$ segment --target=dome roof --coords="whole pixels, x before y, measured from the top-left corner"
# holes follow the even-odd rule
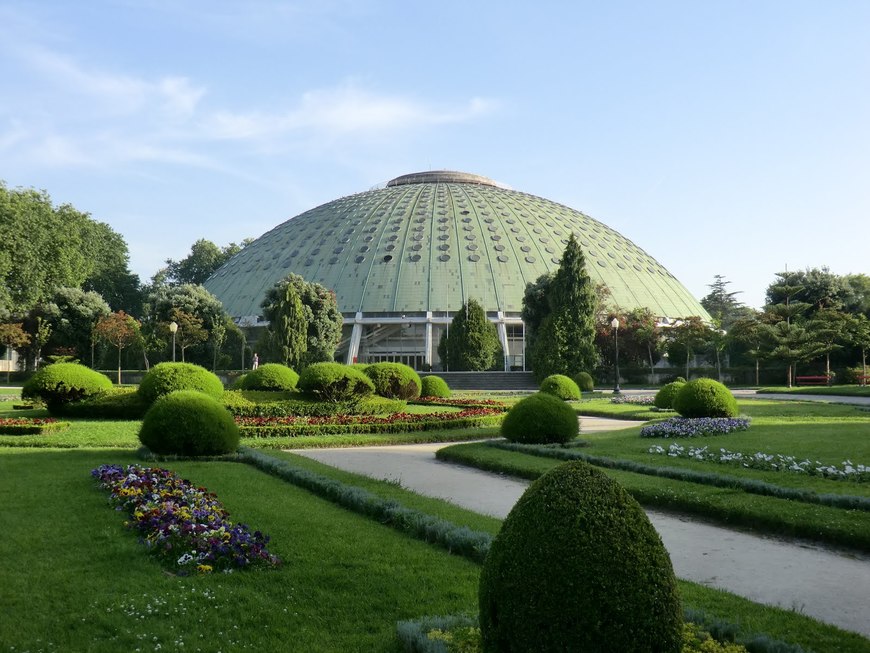
[[[623,310],[646,306],[658,317],[680,318],[695,315],[710,317],[675,277],[639,247],[614,230],[576,210],[536,196],[513,190],[484,177],[454,171],[430,171],[401,176],[387,183],[385,187],[334,200],[285,221],[244,248],[207,280],[204,286],[221,300],[228,313],[236,317],[261,315],[260,304],[268,289],[291,271],[334,290],[342,313],[397,314],[455,311],[470,297],[479,301],[487,311],[521,312],[525,285],[556,269],[570,233],[575,233],[585,255],[588,272],[593,282],[603,282],[611,291],[611,301]]]

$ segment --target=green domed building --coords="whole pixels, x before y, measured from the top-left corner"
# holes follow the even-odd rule
[[[225,309],[243,326],[262,326],[261,303],[268,289],[291,271],[334,290],[346,325],[337,358],[349,362],[401,361],[418,369],[439,368],[437,342],[455,312],[471,297],[480,302],[498,328],[505,354],[505,369],[523,369],[523,327],[520,315],[525,285],[556,269],[570,233],[575,233],[584,252],[591,280],[608,285],[612,303],[624,311],[647,306],[663,322],[695,315],[710,319],[699,303],[673,275],[639,247],[609,227],[569,207],[500,185],[484,177],[460,172],[434,171],[400,176],[379,188],[332,201],[285,221],[247,246],[207,280],[204,286],[223,302]]]

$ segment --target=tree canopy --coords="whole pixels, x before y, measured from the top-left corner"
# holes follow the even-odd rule
[[[169,285],[201,284],[233,256],[253,240],[245,239],[241,245],[234,243],[221,247],[206,239],[199,239],[191,246],[191,250],[188,256],[178,261],[171,259],[166,260],[166,267],[159,271],[158,275],[162,276]]]
[[[9,189],[0,181],[0,315],[23,315],[40,303],[49,301],[53,293],[60,287],[82,288],[108,294],[107,299],[121,303],[135,303],[138,279],[128,271],[128,251],[125,241],[107,225],[93,220],[89,215],[67,204],[54,207],[47,192],[30,189]]]
[[[484,371],[493,368],[496,362],[496,357],[502,350],[496,326],[487,319],[485,311],[479,302],[471,297],[453,317],[449,330],[444,332],[438,348],[439,356],[449,371]]]

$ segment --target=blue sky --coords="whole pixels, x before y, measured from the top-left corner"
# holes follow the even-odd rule
[[[660,261],[700,299],[717,273],[725,276],[746,304],[760,306],[776,271],[828,265],[835,274],[870,273],[870,4],[864,0],[787,0],[555,2],[398,2],[322,0],[301,2],[168,0],[0,1],[0,177],[10,186],[45,188],[56,203],[69,203],[111,226],[129,242],[132,269],[146,281],[168,258],[181,259],[199,237],[222,245],[261,234],[292,216],[338,197],[363,191],[404,173],[441,168],[473,172],[575,208],[615,228]]]

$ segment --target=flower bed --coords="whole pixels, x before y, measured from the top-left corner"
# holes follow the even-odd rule
[[[208,573],[218,569],[228,574],[235,569],[280,565],[280,560],[266,549],[269,538],[256,530],[252,535],[245,524],[234,524],[228,519],[229,514],[216,497],[204,488],[194,486],[171,471],[159,468],[145,468],[136,466],[103,465],[91,471],[92,476],[98,480],[100,487],[111,492],[110,501],[120,511],[126,511],[132,518],[124,524],[138,531],[144,544],[181,576],[196,573]]]
[[[496,408],[507,412],[507,406],[501,401],[490,399],[450,398],[430,397],[420,397],[410,402],[416,404],[435,405],[439,405],[455,407],[487,407]]]
[[[839,480],[843,479],[858,482],[870,482],[870,465],[856,464],[849,460],[843,461],[840,466],[827,464],[807,459],[799,460],[793,456],[757,452],[753,454],[734,452],[721,448],[717,451],[711,451],[706,447],[685,447],[673,442],[666,451],[662,446],[655,445],[649,448],[649,453],[664,455],[675,458],[682,458],[706,462],[712,462],[768,471],[780,471],[805,474]]]
[[[610,403],[618,405],[626,404],[631,405],[650,406],[654,406],[654,395],[627,395],[621,394],[619,395],[613,395],[610,400]]]
[[[386,417],[358,415],[340,415],[325,417],[286,416],[280,417],[235,417],[243,437],[264,437],[337,434],[348,433],[393,433],[448,428],[467,428],[499,424],[503,416],[503,410],[487,407],[480,407],[449,413],[415,414],[400,412]]]
[[[750,424],[750,418],[688,418],[676,417],[642,427],[640,434],[643,438],[685,438],[714,435],[722,435],[737,431],[743,431],[748,429]]]
[[[0,435],[26,435],[43,434],[64,429],[70,426],[70,422],[61,422],[53,418],[0,418]]]

